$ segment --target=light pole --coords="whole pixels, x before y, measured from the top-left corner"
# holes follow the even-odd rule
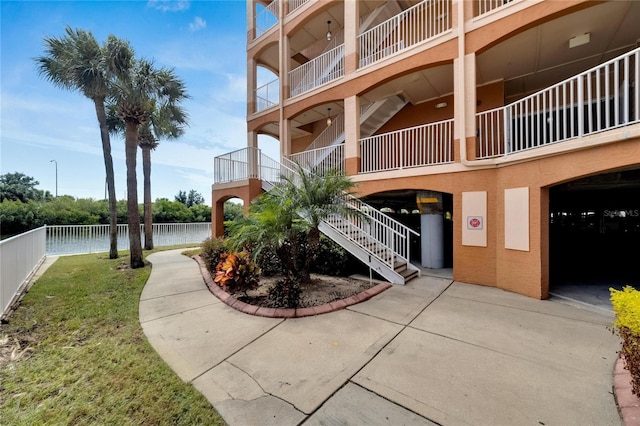
[[[55,164],[55,172],[56,180],[55,178],[56,186],[55,193],[56,199],[58,196],[58,174],[57,161],[55,160],[50,160],[50,162],[54,162]]]

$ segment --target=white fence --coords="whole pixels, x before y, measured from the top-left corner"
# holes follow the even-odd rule
[[[430,39],[451,29],[451,0],[425,0],[382,23],[361,34],[358,38],[360,57],[360,68],[383,59],[400,51],[411,47]]]
[[[523,151],[596,133],[640,122],[640,47],[616,58],[506,106],[477,114],[478,135],[477,158],[488,158]]]
[[[252,178],[259,178],[258,170],[259,152],[258,148],[250,148],[248,147],[218,156],[214,158],[214,183],[219,183],[230,182]]]
[[[79,254],[84,253],[107,252],[110,246],[109,225],[57,225],[46,227],[46,255]],[[153,239],[155,247],[185,244],[199,244],[211,235],[211,222],[204,223],[153,223]],[[129,250],[128,225],[120,223],[117,227],[118,235],[118,250]],[[144,240],[144,225],[140,225],[141,239]]]
[[[0,305],[2,308],[2,318],[6,314],[9,309],[17,299],[32,276],[45,258],[45,239],[46,235],[45,226],[31,231],[0,241]]]
[[[447,120],[423,125],[360,139],[361,159],[361,173],[366,173],[448,163],[453,162],[453,120]]]
[[[54,255],[77,254],[99,252],[108,252],[110,247],[109,225],[58,225],[54,226],[46,226],[0,241],[0,303],[3,317],[22,292],[30,279],[47,255]],[[211,222],[205,223],[179,223],[153,224],[154,244],[157,247],[186,244],[199,244],[211,235]],[[129,250],[128,225],[120,223],[117,227],[118,233],[118,250]],[[141,224],[141,235],[145,227]]]

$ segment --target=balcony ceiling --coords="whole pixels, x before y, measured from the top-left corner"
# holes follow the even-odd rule
[[[502,79],[505,79],[505,92],[508,102],[563,80],[615,57],[636,47],[640,39],[640,1],[612,1],[591,7],[559,18],[530,29],[506,40],[479,55],[477,59],[477,81],[479,85]],[[572,48],[569,47],[569,39],[590,32],[590,41],[586,44]]]

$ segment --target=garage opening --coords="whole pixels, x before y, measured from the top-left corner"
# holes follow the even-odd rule
[[[619,288],[629,284],[639,289],[640,281],[640,267],[637,262],[640,257],[640,168],[582,178],[550,188],[550,209],[549,244],[550,266],[549,273],[550,293],[604,306],[609,307],[609,287]]]
[[[432,216],[437,215],[441,216],[437,226],[441,223],[441,233],[434,244],[442,256],[442,269],[449,269],[453,267],[453,198],[452,194],[431,191],[411,190],[397,190],[377,193],[363,198],[362,200],[417,232],[421,236],[413,236],[411,243],[411,260],[414,265],[422,267],[426,256],[425,249],[433,242],[424,227],[428,223],[434,223],[424,219],[426,215]]]

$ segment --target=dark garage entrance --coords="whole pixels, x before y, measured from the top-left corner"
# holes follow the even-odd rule
[[[588,299],[594,297],[608,301],[608,287],[620,288],[625,285],[640,286],[640,168],[593,176],[562,184],[550,189],[550,224],[549,228],[550,250],[550,293]]]

